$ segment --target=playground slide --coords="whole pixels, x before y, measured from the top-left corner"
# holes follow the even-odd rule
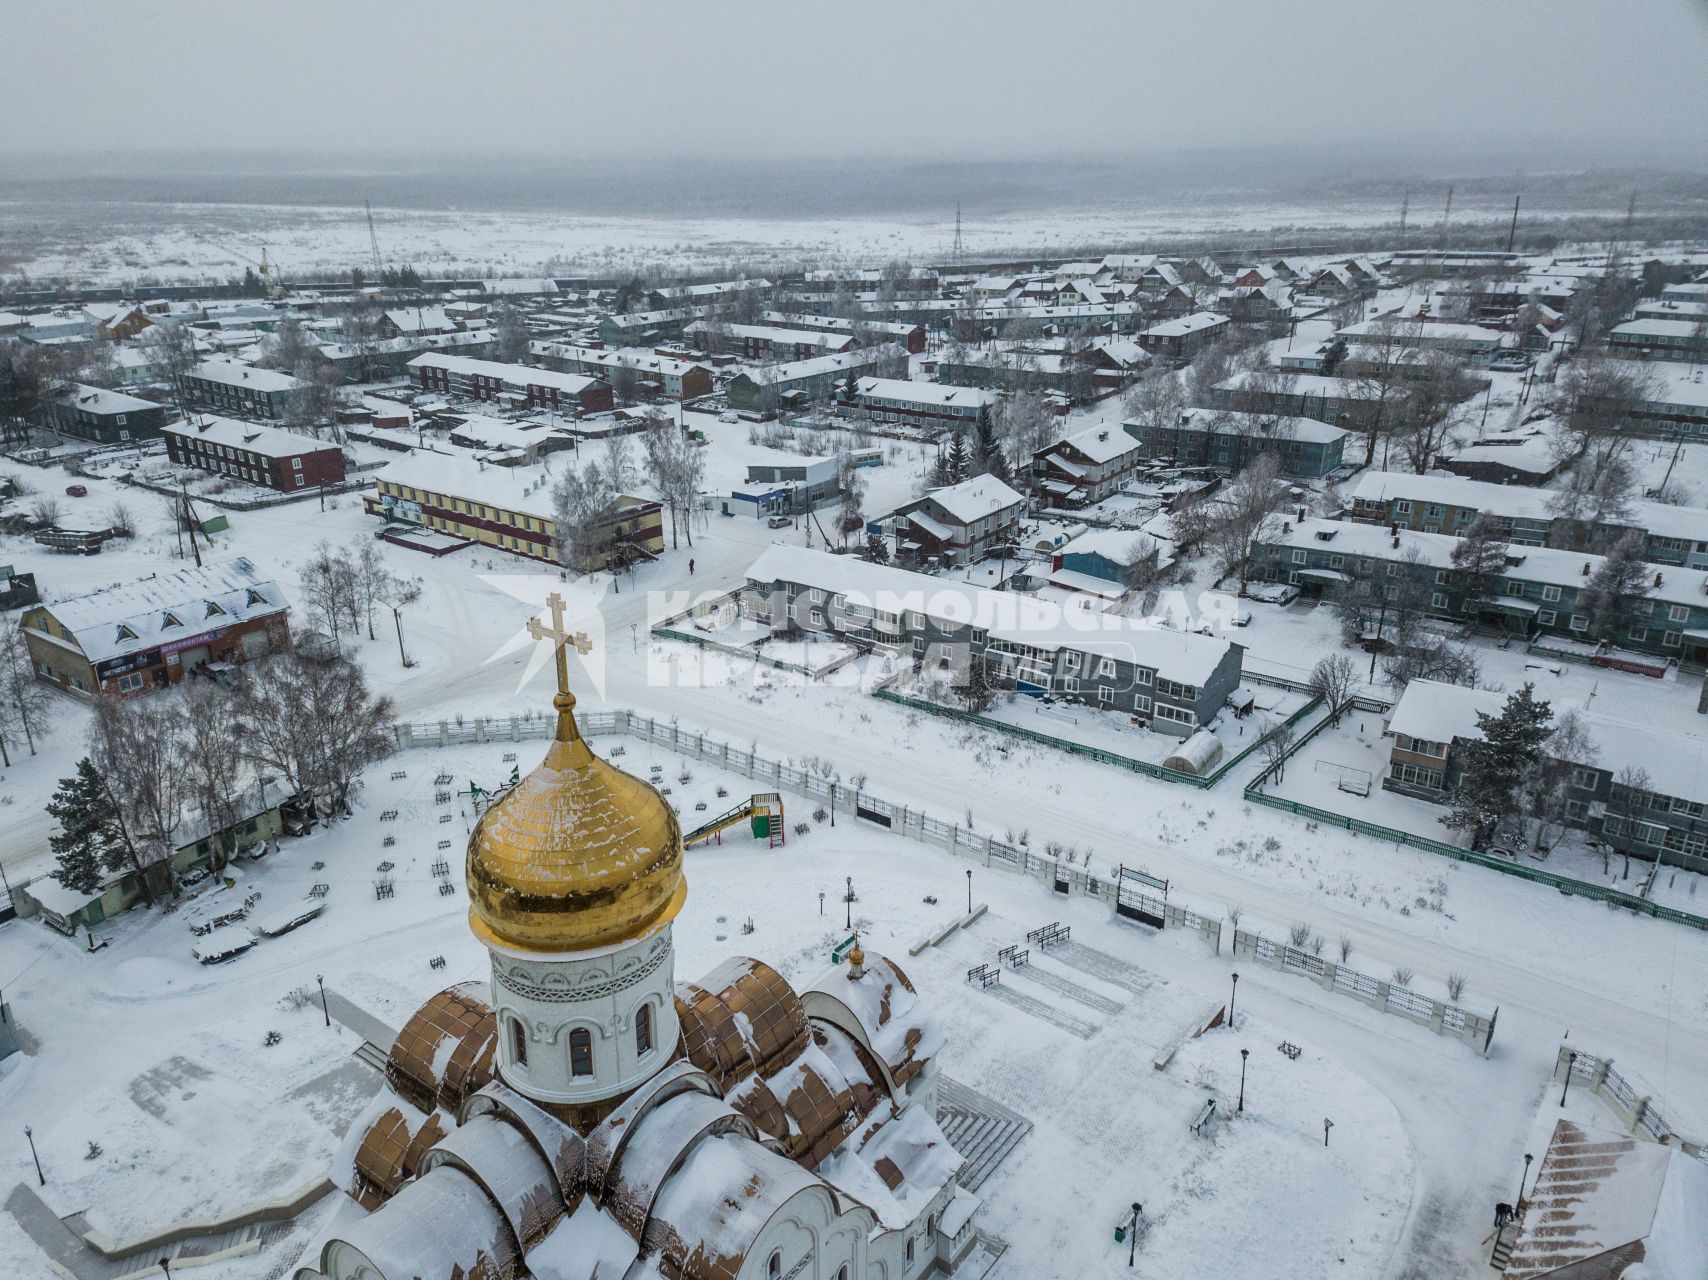
[[[724,813],[686,834],[683,841],[685,848],[710,839],[720,839],[723,831],[744,822],[750,822],[755,839],[767,839],[773,844],[779,843],[782,837],[783,805],[778,793],[758,793]]]

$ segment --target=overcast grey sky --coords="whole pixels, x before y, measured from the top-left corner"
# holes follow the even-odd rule
[[[1124,3],[1038,2],[646,3],[504,3],[499,0],[299,0],[281,4],[0,0],[0,152],[223,148],[524,150],[571,154],[728,153],[898,156],[1043,154],[1408,139],[1452,148],[1511,138],[1544,140],[1618,159],[1622,140],[1685,158],[1708,143],[1708,0],[1500,0]]]

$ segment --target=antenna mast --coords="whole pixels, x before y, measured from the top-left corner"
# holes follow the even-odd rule
[[[1510,254],[1514,251],[1516,232],[1518,221],[1521,196],[1515,196],[1513,212],[1505,251]]]
[[[962,265],[963,259],[963,245],[962,230],[961,207],[957,201],[955,219],[955,228],[952,252],[953,262],[958,271]]]
[[[1409,187],[1403,188],[1402,203],[1399,218],[1399,247],[1403,249],[1405,244],[1409,206]]]

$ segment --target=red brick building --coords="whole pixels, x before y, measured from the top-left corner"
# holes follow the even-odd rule
[[[288,493],[341,482],[345,479],[345,458],[339,446],[318,439],[254,423],[200,415],[161,428],[172,461]]]

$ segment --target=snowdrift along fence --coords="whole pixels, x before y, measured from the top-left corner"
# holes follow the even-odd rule
[[[1391,982],[1385,981],[1307,951],[1235,928],[1232,954],[1236,960],[1243,957],[1312,980],[1324,989],[1355,1000],[1384,1013],[1405,1018],[1440,1035],[1460,1040],[1480,1054],[1487,1055],[1499,1012],[1485,1017],[1448,1002],[1433,999]]]
[[[1563,894],[1593,899],[1643,915],[1708,931],[1708,918],[1671,908],[1633,894],[1527,867],[1456,845],[1377,824],[1272,795],[1253,785],[1243,793],[1247,802],[1273,808],[1392,843],[1426,851],[1555,888]]]
[[[1001,733],[1168,782],[1181,784],[1204,790],[1213,788],[1236,767],[1261,748],[1268,734],[1259,737],[1208,775],[1199,776],[1000,721],[978,714],[897,693],[884,686],[872,689],[877,698],[948,719],[976,725]],[[1321,697],[1314,697],[1283,722],[1286,727],[1294,726],[1322,704]]]
[[[1027,875],[1060,895],[1080,894],[1116,905],[1117,881],[1096,875],[1089,866],[1039,854],[1020,844],[995,839],[812,772],[766,758],[755,752],[633,712],[618,710],[578,712],[580,731],[589,736],[620,734],[635,737],[773,786],[827,802],[833,810],[883,826],[896,833],[994,867]],[[555,716],[536,712],[505,717],[460,718],[425,724],[396,723],[393,729],[399,748],[425,748],[550,738],[555,730]],[[1172,903],[1165,913],[1165,927],[1191,929],[1220,954],[1224,922]]]

